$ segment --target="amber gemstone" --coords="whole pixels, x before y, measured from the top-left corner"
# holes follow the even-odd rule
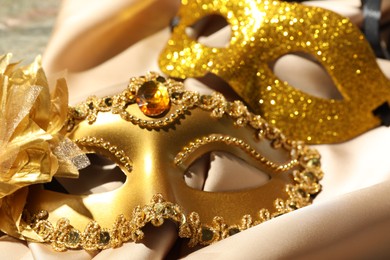
[[[144,114],[151,117],[159,116],[165,112],[170,108],[170,99],[169,95],[168,90],[162,83],[155,81],[148,81],[144,83],[138,90],[137,94],[136,101],[139,107]]]

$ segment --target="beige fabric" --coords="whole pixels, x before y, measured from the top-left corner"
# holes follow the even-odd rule
[[[4,236],[0,238],[0,258],[3,259],[8,259],[17,260],[21,259],[26,260],[33,259],[32,253],[27,244],[22,242],[18,240],[7,236]]]
[[[293,259],[373,259],[380,256],[389,256],[388,242],[390,238],[389,201],[387,197],[382,195],[387,194],[390,187],[390,182],[385,182],[369,188],[356,191],[339,197],[298,210],[265,223],[213,245],[191,254],[188,259]]]
[[[187,259],[350,259],[383,258],[390,257],[390,191],[390,128],[379,127],[345,143],[334,145],[320,145],[315,147],[322,153],[322,163],[325,174],[322,184],[323,190],[312,205],[272,220],[222,241],[188,254]],[[123,29],[119,38],[111,38],[101,45],[96,39],[104,38],[103,34],[92,34],[111,23],[111,19],[125,7],[138,6],[135,0],[124,1],[113,5],[111,1],[82,1],[66,0],[60,15],[55,33],[44,57],[44,65],[48,71],[54,72],[69,67],[68,82],[70,89],[70,100],[75,103],[83,99],[89,94],[105,95],[117,92],[125,86],[129,77],[141,75],[151,70],[158,71],[157,60],[159,52],[169,37],[169,30],[156,25],[143,27],[118,27]],[[98,252],[70,251],[63,253],[53,252],[49,246],[35,243],[24,243],[5,236],[0,239],[0,259],[160,259],[167,255],[175,243],[176,231],[172,224],[168,223],[162,227],[145,231],[148,240],[143,243],[128,243],[119,248]],[[216,153],[212,155],[210,173],[191,180],[189,186],[200,187],[204,184],[205,188],[211,191],[247,187],[252,182],[236,184],[239,180],[231,173],[240,172],[252,180],[258,178],[260,183],[264,180],[250,168],[223,154]],[[284,75],[302,87],[309,86],[311,81],[318,82],[319,77],[308,78],[304,73],[310,70],[310,74],[318,75],[322,71],[297,57],[289,57],[298,60],[306,70],[293,71],[291,65],[295,60],[286,60],[277,67],[278,76]],[[143,15],[152,7],[158,10],[168,2],[151,0],[132,10],[144,14],[136,18],[137,23],[147,25],[151,17]],[[351,4],[356,0],[331,3],[328,7],[337,8],[339,12],[350,15],[360,13]],[[113,43],[123,40],[129,34],[133,35],[143,30],[147,30],[125,44],[136,43],[127,49],[120,47],[109,50]],[[206,92],[211,91],[206,86],[190,78],[186,83],[186,87]],[[385,61],[379,61],[385,73],[390,76],[390,64]],[[94,191],[103,192],[120,184],[110,184],[114,186],[106,184]],[[318,95],[333,96],[331,92],[325,93],[320,89]],[[90,58],[94,52],[102,52],[98,58]],[[97,46],[93,49],[86,48],[92,41]],[[162,15],[166,20],[174,11]],[[79,66],[73,66],[69,63],[83,63]],[[174,258],[178,255],[171,252],[170,256]],[[229,175],[223,174],[230,168]],[[69,54],[69,59],[61,59]],[[151,36],[138,42],[147,35]],[[129,23],[135,22],[128,18]]]

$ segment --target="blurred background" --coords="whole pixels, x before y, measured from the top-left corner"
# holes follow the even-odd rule
[[[42,54],[49,39],[61,1],[62,0],[0,0],[0,55],[10,52],[14,54],[13,61],[22,61],[23,64],[29,63],[34,60],[35,56]]]

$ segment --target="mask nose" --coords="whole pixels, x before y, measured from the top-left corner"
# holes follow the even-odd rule
[[[179,177],[179,173],[175,172],[173,161],[169,159],[168,153],[166,150],[166,145],[160,143],[149,139],[151,141],[145,141],[141,149],[137,149],[139,153],[135,159],[132,172],[128,175],[127,180],[129,187],[131,187],[131,192],[132,196],[135,195],[139,198],[139,203],[144,204],[148,204],[154,195],[161,194],[166,201],[175,202],[174,191],[174,181],[170,179],[175,176]]]

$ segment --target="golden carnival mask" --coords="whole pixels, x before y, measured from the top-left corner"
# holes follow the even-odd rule
[[[175,78],[201,77],[208,73],[214,74],[226,81],[232,88],[254,111],[279,128],[288,136],[294,139],[304,140],[310,143],[331,143],[345,141],[381,124],[389,124],[390,82],[379,69],[374,55],[363,35],[348,19],[324,9],[276,1],[250,0],[224,0],[220,1],[208,0],[183,0],[171,38],[160,56],[159,64],[163,72]],[[297,54],[312,58],[322,65],[332,79],[342,96],[341,100],[316,97],[295,88],[275,75],[270,65],[278,59],[287,54]],[[186,30],[204,18],[212,15],[218,15],[226,19],[231,28],[231,37],[228,47],[208,47],[187,34]]]
[[[66,126],[68,137],[86,152],[99,154],[114,161],[127,177],[122,186],[109,192],[87,195],[66,194],[43,189],[39,186],[31,187],[27,197],[26,210],[20,229],[25,238],[51,243],[55,249],[82,248],[89,250],[116,247],[127,241],[139,241],[143,236],[142,228],[149,223],[159,227],[166,219],[177,223],[180,237],[189,239],[189,246],[210,244],[272,218],[310,204],[312,198],[322,189],[318,183],[322,176],[318,153],[299,142],[291,141],[262,118],[249,112],[242,102],[227,102],[221,94],[204,95],[184,90],[183,84],[152,73],[144,77],[132,78],[127,89],[118,95],[102,98],[92,97],[69,111],[69,120]],[[184,180],[184,172],[195,160],[210,151],[222,151],[233,154],[267,174],[269,181],[262,186],[235,191],[207,192],[189,187]]]

